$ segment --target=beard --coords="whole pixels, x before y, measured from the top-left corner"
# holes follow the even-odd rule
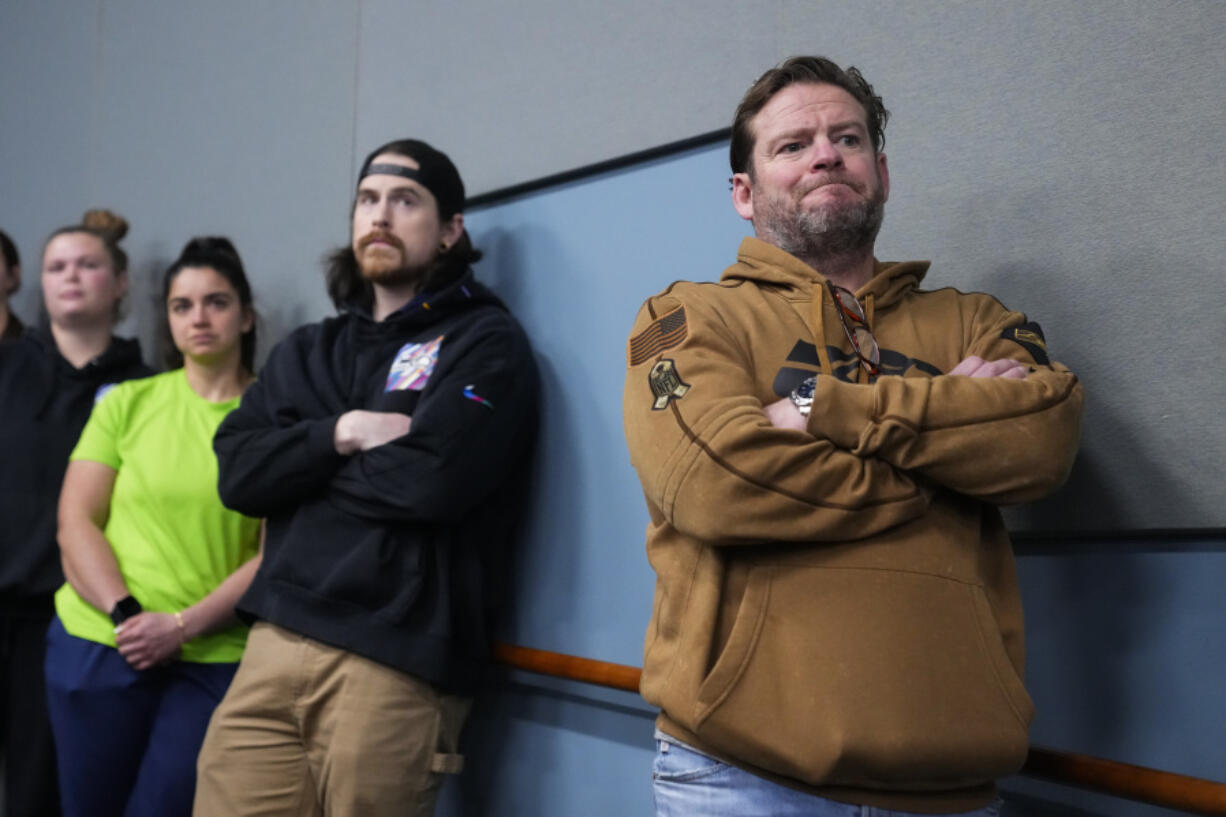
[[[384,286],[419,285],[425,276],[428,265],[414,265],[406,263],[407,254],[403,242],[394,234],[375,231],[363,236],[355,242],[354,254],[358,269],[365,281]],[[372,251],[368,251],[369,245],[376,241],[382,241],[389,245]]]
[[[874,189],[855,201],[835,200],[811,209],[802,208],[800,202],[813,188],[806,189],[793,199],[784,194],[768,193],[755,204],[755,228],[762,238],[801,259],[833,259],[859,253],[872,247],[883,221],[885,196],[879,181]]]

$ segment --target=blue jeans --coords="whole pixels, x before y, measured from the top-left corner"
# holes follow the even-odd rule
[[[655,734],[657,750],[653,768],[653,785],[657,817],[925,817],[920,815],[843,803],[819,797],[782,786],[705,755],[657,730]],[[961,814],[956,817],[999,817],[1002,813],[999,799],[989,806]]]

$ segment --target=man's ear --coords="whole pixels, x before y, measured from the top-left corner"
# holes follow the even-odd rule
[[[888,201],[889,195],[889,174],[887,158],[884,153],[878,153],[877,158],[878,171],[881,178],[882,188],[884,199]]]
[[[449,248],[454,246],[464,232],[464,225],[463,214],[457,213],[441,225],[441,238],[443,243]]]
[[[748,173],[735,173],[731,178],[732,188],[732,198],[734,207],[738,214],[745,220],[752,221],[754,212],[752,190],[752,181]]]

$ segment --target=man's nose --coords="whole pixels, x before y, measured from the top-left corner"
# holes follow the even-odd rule
[[[825,138],[817,138],[814,143],[810,165],[812,170],[828,170],[840,168],[843,164],[842,156],[833,142]]]
[[[384,200],[375,205],[372,209],[371,218],[373,227],[385,227],[390,225],[390,218],[391,202]]]

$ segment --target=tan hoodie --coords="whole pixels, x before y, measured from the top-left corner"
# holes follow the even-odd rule
[[[658,578],[645,647],[642,695],[660,709],[663,731],[753,772],[835,799],[915,812],[968,811],[992,799],[995,778],[1018,770],[1025,757],[1033,706],[1022,684],[1024,657],[1022,615],[1010,543],[996,505],[1033,500],[1061,485],[1071,466],[1079,438],[1082,392],[1075,375],[1047,358],[1041,330],[988,295],[918,290],[927,263],[877,264],[875,275],[858,293],[882,352],[882,375],[871,384],[853,356],[823,278],[801,260],[750,237],[719,283],[676,283],[643,305],[630,336],[624,404],[625,432],[648,505],[647,552]],[[772,427],[762,410],[815,371],[820,373],[806,433]],[[1025,380],[943,376],[972,353],[986,359],[1012,358],[1031,367]]]

